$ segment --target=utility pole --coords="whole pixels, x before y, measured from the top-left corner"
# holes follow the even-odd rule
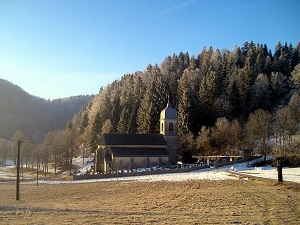
[[[37,185],[38,187],[38,182],[39,176],[38,178],[39,174],[39,154],[37,154]]]
[[[21,142],[22,141],[18,140],[18,145],[17,160],[17,174],[16,189],[16,200],[19,200],[19,191],[20,175],[20,146]]]
[[[87,148],[83,147],[82,150],[82,152],[83,156],[82,154],[83,161],[83,165],[84,167],[84,163],[85,149]]]
[[[74,147],[72,147],[68,150],[70,150],[69,165],[70,168],[68,169],[70,170],[69,173],[70,177],[72,174],[72,148]]]
[[[48,160],[48,155],[47,150],[46,148],[46,159],[44,165],[44,175],[46,178],[47,174]]]

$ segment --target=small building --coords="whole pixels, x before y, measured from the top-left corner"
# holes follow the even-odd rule
[[[95,172],[99,172],[104,173],[119,170],[130,170],[140,168],[148,168],[156,166],[165,166],[178,163],[178,146],[177,123],[177,112],[171,106],[169,102],[166,108],[161,111],[160,118],[160,134],[104,134],[100,141],[99,146],[95,153],[95,159],[94,166]]]

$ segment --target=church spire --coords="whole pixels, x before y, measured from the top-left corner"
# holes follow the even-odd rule
[[[167,100],[168,98],[167,107],[170,105],[170,97],[168,93],[167,95]]]

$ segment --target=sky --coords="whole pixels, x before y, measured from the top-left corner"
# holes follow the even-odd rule
[[[204,47],[209,47],[232,50],[235,45],[240,46],[247,41],[257,43],[266,44],[273,52],[278,41],[290,43],[295,47],[300,40],[300,1],[295,0],[167,0],[27,0],[0,0],[0,78],[7,80],[19,86],[32,95],[47,99],[54,99],[87,94],[97,94],[100,88],[109,84],[126,74],[145,70],[149,64],[160,64],[168,56],[182,52],[197,56]]]

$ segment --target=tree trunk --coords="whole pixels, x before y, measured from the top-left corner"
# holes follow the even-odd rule
[[[278,174],[278,181],[279,183],[283,182],[283,175],[282,170],[283,166],[282,161],[283,161],[281,157],[276,158],[277,162],[276,162]]]

